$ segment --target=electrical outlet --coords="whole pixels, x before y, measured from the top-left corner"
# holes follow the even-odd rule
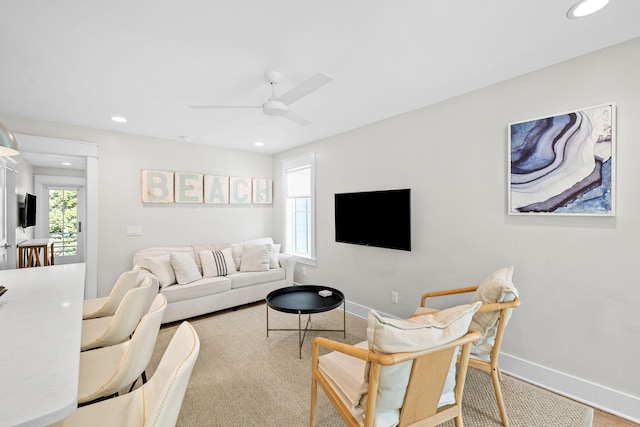
[[[397,291],[392,291],[391,294],[391,302],[397,304],[399,299],[399,295]]]

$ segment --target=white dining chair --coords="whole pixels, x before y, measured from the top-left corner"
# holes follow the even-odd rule
[[[199,337],[190,323],[185,321],[180,326],[175,333],[160,362],[155,372],[146,384],[129,393],[106,400],[78,408],[71,416],[53,425],[55,427],[175,427],[180,411],[190,376],[199,353],[200,345]]]
[[[136,286],[140,270],[139,266],[135,266],[131,271],[124,272],[119,276],[108,297],[88,299],[83,301],[83,320],[114,315],[117,308],[127,292]]]
[[[116,345],[89,350],[81,353],[78,392],[78,403],[83,404],[102,398],[113,396],[128,391],[141,375],[145,383],[146,381],[145,371],[152,356],[167,303],[166,296],[158,293],[148,313],[143,316],[131,339]]]
[[[152,282],[153,278],[147,277],[140,286],[129,290],[116,310],[113,316],[107,316],[98,318],[82,320],[81,347],[81,351],[118,344],[130,338],[131,335],[137,326],[144,313],[145,306],[149,292],[152,287]]]

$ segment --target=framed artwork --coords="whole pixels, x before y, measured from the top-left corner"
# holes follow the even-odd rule
[[[252,198],[252,202],[255,204],[272,204],[272,180],[270,179],[254,178],[252,181],[252,187],[253,191]]]
[[[141,170],[141,198],[143,203],[174,203],[174,173],[169,171],[149,170]]]
[[[203,203],[203,175],[197,173],[175,172],[175,203]]]
[[[252,179],[243,177],[230,177],[229,199],[231,204],[250,204],[252,195]]]
[[[541,118],[509,124],[508,193],[508,215],[572,215],[615,216],[615,103],[610,103]]]
[[[225,204],[229,203],[229,177],[225,176],[205,175],[204,178],[204,202],[208,204]]]

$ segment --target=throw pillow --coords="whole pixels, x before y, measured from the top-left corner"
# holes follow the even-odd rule
[[[186,284],[201,279],[202,276],[197,266],[194,258],[187,253],[171,253],[170,258],[171,264],[174,270],[176,278],[178,284]]]
[[[481,304],[477,303],[454,307],[434,313],[402,320],[398,319],[384,318],[371,309],[368,316],[367,334],[369,349],[381,353],[411,352],[424,350],[448,343],[464,335],[468,332],[472,317]],[[394,365],[381,367],[378,391],[376,402],[376,419],[397,421],[403,403],[412,366],[412,360]],[[455,375],[451,375],[451,371],[455,369],[455,353],[450,366],[450,372],[441,397],[439,407],[453,402],[453,390],[455,386]],[[362,406],[366,405],[365,400],[368,377],[365,382],[361,399]]]
[[[269,264],[271,269],[280,268],[279,257],[280,250],[281,246],[281,244],[272,244],[272,249],[270,253],[270,260]]]
[[[269,271],[271,246],[270,244],[255,244],[253,245],[243,245],[242,250],[242,257],[240,267],[240,272],[261,271]]]
[[[232,244],[231,246],[232,254],[236,270],[240,270],[241,263],[242,257],[242,253],[243,245],[241,244]]]
[[[232,249],[228,248],[221,251],[202,251],[198,253],[201,261],[204,278],[211,277],[224,276],[236,272],[231,250]]]
[[[519,295],[512,281],[513,271],[513,265],[496,271],[486,277],[475,292],[471,300],[472,303],[479,302],[487,304],[499,302],[507,302],[512,301]],[[486,312],[479,312],[474,315],[470,327],[471,330],[479,331],[482,335],[479,341],[474,344],[472,352],[478,354],[490,354],[492,350],[498,323],[500,312],[496,311],[490,311]]]
[[[153,273],[158,279],[159,284],[162,289],[172,284],[176,283],[176,279],[174,271],[170,261],[170,254],[144,258],[141,262],[141,266]]]

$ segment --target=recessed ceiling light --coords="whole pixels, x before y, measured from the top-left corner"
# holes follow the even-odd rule
[[[571,19],[575,19],[584,17],[592,14],[600,10],[606,6],[609,2],[609,0],[581,0],[569,9],[567,13],[567,17]]]
[[[123,117],[119,116],[112,116],[111,119],[112,121],[120,123],[126,123],[127,121],[127,119]]]
[[[67,162],[62,162],[61,164],[64,166],[71,166],[71,163]]]
[[[264,143],[260,141],[256,141],[258,142],[254,142],[254,145],[259,147],[264,146]]]

